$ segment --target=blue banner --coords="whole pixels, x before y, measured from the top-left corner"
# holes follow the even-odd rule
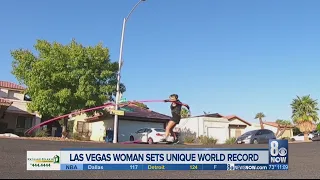
[[[177,170],[181,171],[182,170],[231,170],[229,171],[236,170],[257,170],[255,171],[262,170],[288,170],[288,164],[280,164],[276,165],[272,164],[130,164],[132,165],[126,164],[61,164],[61,170],[69,170],[73,171],[86,170],[130,170],[147,171],[151,170],[156,171]]]

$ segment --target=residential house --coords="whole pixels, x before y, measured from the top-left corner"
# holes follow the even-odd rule
[[[235,115],[228,115],[230,116],[225,116],[229,121],[229,136],[230,138],[234,137],[237,138],[242,135],[245,131],[245,130],[248,126],[252,126],[250,125],[252,124],[239,117]]]
[[[25,100],[24,87],[11,82],[0,81],[0,125],[1,123],[0,133],[6,133],[4,132],[13,133],[22,136],[26,130],[35,125],[41,123],[41,117],[35,113],[31,113],[27,111],[27,103],[30,102]]]
[[[182,119],[178,126],[180,129],[182,136],[187,136],[183,133],[191,133],[198,137],[203,135],[206,136],[217,139],[217,143],[220,144],[225,143],[226,140],[232,137],[237,137],[241,135],[245,131],[246,127],[251,125],[251,124],[238,117],[234,115],[230,116],[223,116],[218,113],[209,114],[191,117]]]
[[[278,131],[278,127],[279,127],[278,123],[274,122],[268,122],[264,121],[263,123],[264,125],[264,129],[267,129],[272,131],[276,134]],[[294,126],[288,126],[284,132],[279,138],[292,137],[293,135],[293,130]],[[245,130],[246,132],[249,131],[254,130],[261,129],[260,123],[253,123],[252,126],[248,126]],[[283,128],[283,126],[279,126],[282,128]]]
[[[119,116],[118,133],[118,141],[121,142],[129,141],[131,134],[142,128],[146,127],[159,128],[165,128],[166,125],[170,118],[169,116],[155,112],[145,108],[139,107],[134,104],[127,104],[129,105],[124,105],[120,107],[120,111],[121,110],[125,111],[124,116]],[[95,141],[104,141],[108,130],[113,130],[114,126],[114,115],[103,113],[105,114],[99,114],[92,117],[88,117],[84,114],[71,118],[74,122],[73,132],[82,135],[89,136],[90,140]]]

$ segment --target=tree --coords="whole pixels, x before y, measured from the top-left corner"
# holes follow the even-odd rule
[[[256,114],[255,119],[259,119],[261,129],[265,129],[264,128],[263,120],[262,119],[266,117],[264,114],[265,113],[260,112]]]
[[[276,135],[277,138],[282,136],[285,131],[292,125],[290,121],[288,120],[284,120],[279,119],[277,120],[276,121],[277,125],[278,124]]]
[[[12,66],[13,68],[12,72],[20,83],[27,86],[26,92],[32,100],[28,105],[28,110],[37,112],[44,116],[56,116],[68,113],[74,110],[86,108],[101,105],[107,101],[113,101],[115,96],[117,79],[118,63],[110,61],[108,48],[103,47],[101,43],[95,46],[85,47],[73,40],[68,45],[63,45],[56,42],[52,43],[44,40],[38,40],[34,46],[37,52],[34,55],[30,50],[20,49],[10,51],[13,58]],[[125,87],[122,83],[119,89],[124,93]],[[67,119],[65,119],[64,128],[66,132]]]
[[[145,109],[149,109],[149,107],[143,103],[138,102],[134,101],[133,103],[137,106]]]
[[[292,103],[291,104],[292,112],[292,116],[293,122],[297,125],[300,130],[300,131],[304,133],[304,140],[308,142],[308,135],[313,129],[313,123],[318,121],[319,120],[318,113],[318,102],[310,97],[310,95],[306,96],[302,96],[302,97],[297,96],[297,98],[293,99]]]
[[[300,134],[301,132],[299,128],[295,126],[293,129],[293,134],[294,136]]]
[[[189,110],[185,108],[182,108],[181,111],[181,116],[182,118],[186,118],[189,117]]]

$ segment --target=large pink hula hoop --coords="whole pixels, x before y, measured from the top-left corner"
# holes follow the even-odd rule
[[[29,134],[36,129],[48,124],[48,123],[59,120],[63,118],[68,117],[74,115],[78,115],[76,114],[88,112],[100,109],[102,109],[108,106],[113,106],[116,104],[112,103],[106,103],[106,104],[99,106],[82,110],[75,112],[63,115],[53,118],[41,123],[34,126],[29,129],[25,132],[25,134]],[[153,102],[164,102],[164,100],[143,100],[139,101],[135,101],[124,103],[119,104],[121,105],[129,103],[133,103],[138,102],[136,103]]]

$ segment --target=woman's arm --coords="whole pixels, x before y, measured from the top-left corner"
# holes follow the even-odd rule
[[[185,106],[189,111],[190,108],[188,104],[186,104],[176,101],[168,100],[164,100],[164,102],[172,102],[174,106],[176,104],[182,104],[180,105]]]
[[[182,102],[182,106],[185,106],[189,111],[190,109],[190,108],[188,104],[183,104]]]

